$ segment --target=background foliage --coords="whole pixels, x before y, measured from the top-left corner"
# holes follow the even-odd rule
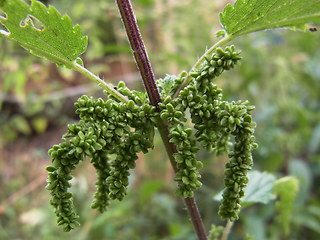
[[[82,94],[100,94],[90,83],[78,75],[65,69],[58,69],[53,65],[30,55],[18,46],[0,38],[0,75],[1,103],[0,124],[1,128],[0,177],[0,239],[97,239],[103,237],[107,239],[195,239],[181,200],[175,197],[173,178],[160,138],[156,138],[154,150],[144,156],[140,155],[137,168],[131,178],[129,195],[123,202],[112,205],[108,213],[101,215],[90,208],[94,187],[95,173],[89,164],[85,163],[77,170],[73,188],[82,227],[71,233],[64,233],[55,224],[56,219],[48,203],[49,193],[44,189],[46,176],[45,167],[50,163],[46,151],[58,141],[64,131],[67,120],[76,119],[72,103]],[[221,76],[216,82],[224,91],[225,98],[229,100],[247,99],[256,106],[253,119],[257,122],[256,136],[259,147],[254,153],[255,169],[272,173],[278,178],[284,176],[295,176],[299,181],[299,188],[289,222],[290,230],[286,236],[275,200],[267,204],[256,204],[245,207],[240,214],[240,220],[236,222],[230,239],[243,239],[247,233],[258,239],[318,239],[320,235],[320,191],[317,183],[320,179],[320,99],[318,94],[320,87],[320,33],[306,33],[275,30],[242,36],[235,44],[243,51],[242,64]],[[182,2],[171,0],[136,0],[135,7],[145,42],[157,77],[163,77],[166,73],[175,74],[188,69],[207,47],[218,40],[213,35],[219,27],[218,14],[228,1],[187,0]],[[142,84],[138,79],[130,50],[114,2],[101,0],[87,1],[56,0],[51,2],[62,13],[67,13],[75,23],[79,23],[89,38],[89,45],[84,60],[89,69],[104,76],[109,81],[125,80],[131,88],[142,89]],[[204,152],[197,157],[204,159],[202,178],[204,186],[196,195],[206,226],[224,224],[217,215],[219,203],[213,197],[222,190],[223,167],[227,157],[217,158]]]

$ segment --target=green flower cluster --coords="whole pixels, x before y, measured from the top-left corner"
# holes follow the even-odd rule
[[[109,204],[109,186],[106,181],[106,180],[110,175],[110,163],[111,159],[108,153],[108,151],[102,150],[98,150],[98,151],[94,153],[91,159],[91,162],[96,170],[97,173],[96,190],[91,208],[96,209],[97,209],[102,213],[106,211]]]
[[[213,224],[211,226],[210,232],[209,230],[208,240],[217,240],[221,239],[221,237],[223,233],[224,228],[221,226],[217,226]]]
[[[170,133],[171,141],[176,144],[178,152],[175,157],[179,171],[175,179],[179,184],[178,193],[183,196],[192,196],[195,189],[202,185],[199,181],[200,175],[198,171],[200,167],[200,163],[194,159],[197,151],[196,144],[196,140],[198,142],[209,151],[214,151],[217,155],[225,153],[229,153],[230,161],[226,164],[225,177],[225,189],[219,213],[223,218],[227,218],[232,221],[238,218],[241,199],[244,195],[244,189],[248,181],[247,172],[252,166],[252,150],[258,146],[254,142],[255,139],[253,135],[255,124],[252,120],[250,112],[255,108],[247,102],[229,102],[222,100],[222,91],[211,81],[216,77],[220,75],[223,71],[233,68],[241,58],[233,45],[224,49],[218,48],[211,57],[207,57],[205,62],[199,69],[194,71],[190,74],[193,78],[189,85],[180,92],[179,97],[173,100],[166,98],[162,106],[161,119],[167,119],[170,123]],[[189,109],[192,122],[196,131],[193,138],[191,129],[185,126],[184,112]],[[233,147],[233,151],[229,150],[231,144],[231,136],[234,136]],[[166,89],[165,93],[172,92],[175,90]],[[181,83],[181,76],[176,79]],[[173,87],[175,84],[171,83],[169,86]],[[162,83],[168,83],[163,80]]]
[[[98,150],[102,148],[98,141],[98,139],[93,125],[82,120],[80,120],[78,124],[68,125],[68,133],[63,136],[62,139],[61,144],[53,146],[48,152],[52,159],[52,165],[46,168],[49,173],[47,181],[47,189],[51,191],[52,196],[50,202],[53,207],[58,218],[57,221],[58,225],[62,225],[65,231],[69,231],[79,225],[77,219],[78,217],[73,208],[72,194],[68,190],[71,186],[69,181],[72,179],[71,172],[82,159],[83,161],[86,155],[91,156]],[[83,132],[83,129],[88,129],[88,132]]]
[[[53,146],[49,153],[52,159],[52,165],[47,168],[49,175],[47,181],[47,189],[51,191],[51,203],[58,218],[58,224],[63,226],[65,231],[69,231],[79,225],[73,205],[72,194],[67,191],[70,187],[71,173],[78,163],[88,157],[97,171],[96,191],[92,207],[102,212],[106,210],[110,201],[115,199],[122,200],[125,195],[129,182],[129,170],[134,168],[138,152],[146,153],[153,146],[154,128],[159,118],[168,122],[170,142],[174,144],[177,151],[174,156],[178,171],[174,179],[178,184],[177,194],[185,198],[192,197],[195,190],[201,186],[199,169],[204,165],[195,159],[198,151],[197,142],[209,151],[213,151],[217,154],[228,153],[230,160],[226,165],[225,176],[225,189],[219,213],[223,218],[227,218],[232,221],[237,219],[241,200],[244,194],[244,188],[248,181],[247,172],[252,166],[252,157],[251,152],[256,146],[253,135],[255,124],[252,120],[250,112],[255,108],[247,102],[227,102],[222,99],[222,91],[211,81],[224,71],[233,68],[240,59],[239,54],[232,45],[224,49],[218,48],[212,56],[206,58],[205,62],[201,67],[190,74],[192,78],[188,86],[183,89],[175,99],[171,98],[188,75],[185,71],[177,77],[170,75],[158,81],[163,102],[159,104],[159,112],[150,104],[146,93],[131,91],[121,81],[115,89],[130,100],[124,104],[108,94],[108,100],[82,96],[75,104],[77,113],[81,119],[78,123],[68,125],[68,132],[62,136],[61,144]],[[195,132],[189,127],[185,115],[188,109]],[[233,150],[228,148],[233,142]]]
[[[218,47],[211,57],[207,56],[201,67],[197,70],[194,71],[190,74],[199,85],[199,91],[204,91],[206,85],[212,81],[215,77],[217,77],[222,74],[225,70],[229,70],[233,68],[237,64],[241,58],[240,56],[240,52],[235,50],[234,45],[226,47],[223,51],[223,49]]]
[[[178,77],[174,75],[166,75],[166,77],[162,79],[162,78],[157,80],[157,84],[159,88],[159,93],[160,91],[161,96],[170,96],[174,95],[179,88],[182,83],[187,75],[188,75],[186,71],[183,71]]]
[[[113,153],[117,154],[117,155],[111,166],[110,176],[106,180],[110,191],[109,196],[111,199],[115,199],[122,200],[126,193],[126,188],[128,185],[129,170],[135,168],[135,162],[138,158],[137,153],[142,151],[142,152],[146,153],[149,148],[153,147],[153,135],[151,139],[147,136],[153,131],[154,125],[144,127],[142,125],[141,128],[128,133],[128,134],[122,143],[115,147]]]
[[[199,180],[200,178],[199,169],[201,169],[203,165],[201,162],[196,160],[196,154],[199,149],[196,146],[196,141],[192,134],[192,129],[187,127],[186,124],[187,119],[185,117],[184,113],[186,109],[185,105],[181,104],[181,99],[176,99],[172,100],[171,97],[167,97],[162,104],[159,104],[161,111],[160,117],[170,123],[169,128],[169,132],[170,142],[174,143],[176,147],[177,151],[174,156],[178,170],[174,179],[178,184],[177,194],[185,198],[189,197],[193,197],[193,192],[202,185]]]
[[[252,120],[250,112],[254,107],[247,104],[247,102],[243,104],[239,102],[235,103],[233,101],[232,106],[225,104],[226,109],[224,109],[227,113],[221,120],[221,121],[234,137],[234,143],[233,150],[229,152],[230,161],[226,165],[224,182],[226,187],[223,193],[223,197],[219,211],[219,215],[223,218],[227,218],[231,221],[237,220],[240,209],[241,198],[244,196],[244,189],[248,182],[247,171],[251,169],[253,164],[252,157],[252,150],[259,146],[255,143],[255,138],[253,135],[256,124]],[[227,110],[231,108],[232,112]]]
[[[226,187],[224,191],[219,213],[222,218],[227,218],[233,221],[237,219],[240,206],[241,199],[244,195],[244,189],[248,181],[247,172],[253,166],[252,157],[252,150],[258,146],[254,142],[255,139],[253,135],[256,124],[252,120],[250,112],[255,108],[247,102],[233,102],[222,101],[222,91],[216,85],[212,83],[212,79],[220,75],[224,70],[228,70],[234,67],[240,59],[239,52],[235,51],[234,45],[230,47],[226,47],[224,51],[220,48],[216,51],[211,58],[206,59],[206,61],[199,71],[195,71],[191,74],[195,80],[184,90],[180,94],[182,99],[186,101],[190,110],[192,121],[196,130],[195,136],[202,146],[207,148],[207,150],[213,150],[216,154],[229,153],[230,162],[226,163],[225,178],[224,182]],[[233,151],[229,151],[230,136],[234,136],[234,142]]]
[[[97,180],[96,185],[97,189],[92,207],[97,209],[102,212],[106,210],[110,199],[115,199],[122,200],[128,185],[129,170],[134,168],[138,152],[142,152],[146,153],[148,149],[153,147],[154,127],[154,122],[157,116],[156,109],[149,104],[146,104],[145,95],[131,92],[127,96],[142,104],[138,106],[132,99],[126,103],[120,103],[110,97],[106,102],[100,98],[96,99],[92,97],[83,96],[74,104],[77,108],[76,113],[78,113],[81,119],[78,123],[74,124],[68,125],[68,131],[62,138],[61,144],[53,146],[49,153],[52,159],[52,165],[47,168],[49,175],[47,181],[47,189],[51,191],[51,204],[54,208],[58,219],[58,224],[63,226],[65,231],[69,231],[78,225],[77,219],[78,217],[73,208],[72,195],[67,189],[71,187],[70,180],[72,179],[71,172],[79,162],[89,157],[97,172]],[[118,87],[124,92],[127,88],[121,82]]]

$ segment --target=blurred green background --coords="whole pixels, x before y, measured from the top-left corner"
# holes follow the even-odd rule
[[[159,136],[155,137],[155,150],[145,155],[141,154],[135,170],[132,174],[128,195],[123,202],[113,202],[107,213],[102,214],[90,209],[94,191],[95,171],[86,161],[75,171],[72,189],[82,226],[71,233],[64,233],[56,224],[56,219],[49,202],[49,193],[45,190],[46,176],[45,168],[49,163],[47,152],[52,145],[58,143],[61,136],[66,130],[66,123],[78,120],[72,103],[82,94],[102,96],[100,90],[79,74],[66,69],[59,69],[53,64],[30,55],[19,46],[0,37],[0,102],[1,106],[0,119],[0,239],[78,239],[182,239],[196,239],[182,200],[174,196],[175,186],[172,172]],[[239,220],[235,224],[229,239],[243,239],[248,232],[258,240],[297,239],[320,239],[320,47],[320,34],[277,30],[257,33],[241,37],[234,43],[242,52],[243,62],[233,70],[225,73],[216,82],[224,91],[224,97],[228,100],[248,100],[255,105],[254,118],[257,123],[256,136],[259,147],[254,153],[255,169],[271,173],[278,177],[290,175],[299,178],[300,187],[290,222],[290,233],[287,237],[279,220],[274,201],[266,205],[256,204],[242,210]],[[157,78],[163,77],[166,73],[177,74],[184,70],[188,70],[202,53],[216,41],[215,33],[219,28],[218,14],[229,1],[183,0],[134,0],[134,7],[147,49]],[[96,0],[56,0],[42,2],[53,5],[62,13],[68,15],[83,28],[83,32],[89,36],[89,48],[83,56],[86,67],[109,82],[125,81],[131,89],[143,89],[114,1]],[[217,215],[219,203],[212,199],[223,187],[223,166],[227,160],[226,156],[216,157],[203,151],[198,154],[206,166],[202,170],[203,186],[195,195],[207,229],[213,224],[225,224]]]

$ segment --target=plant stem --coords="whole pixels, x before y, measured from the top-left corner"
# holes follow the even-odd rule
[[[203,54],[193,66],[189,72],[188,73],[184,80],[180,85],[178,89],[173,96],[173,98],[174,98],[178,97],[179,93],[191,80],[191,78],[190,73],[201,66],[201,65],[204,61],[206,56],[211,56],[215,50],[216,49],[219,47],[220,47],[232,40],[234,38],[227,35],[227,36],[223,38],[219,41],[216,43]]]
[[[232,222],[229,220],[228,220],[223,232],[223,236],[222,234],[221,240],[227,240],[229,235],[234,222]]]
[[[157,107],[161,100],[159,92],[156,84],[154,75],[152,69],[141,35],[131,4],[129,0],[117,0],[118,7],[130,44],[133,54],[141,76],[146,90],[151,104]]]
[[[158,109],[158,105],[161,101],[160,95],[156,84],[154,75],[141,35],[133,10],[131,4],[129,0],[116,0],[123,23],[126,30],[132,51],[140,73],[150,101],[150,103]],[[185,203],[187,207],[192,223],[194,227],[199,240],[206,240],[207,238],[204,226],[196,202],[194,198],[185,198]],[[157,125],[159,131],[164,144],[172,166],[175,172],[178,171],[173,155],[177,150],[173,143],[169,143],[169,132],[167,124],[161,119],[159,119]]]
[[[91,80],[95,82],[101,87],[114,97],[120,101],[125,103],[129,101],[127,98],[110,86],[105,82],[97,76],[82,66],[76,63],[75,62],[72,66],[73,69],[79,72],[83,75],[87,77]]]

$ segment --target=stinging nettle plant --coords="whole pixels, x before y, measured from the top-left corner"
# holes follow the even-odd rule
[[[227,43],[242,35],[257,31],[274,28],[286,28],[315,31],[317,29],[304,24],[320,22],[320,1],[316,0],[303,1],[299,0],[239,0],[233,5],[228,4],[220,15],[220,21],[224,29],[217,32],[221,40],[208,49],[188,72],[182,72],[179,76],[169,75],[156,81],[129,0],[116,0],[119,10],[146,92],[140,92],[128,89],[123,81],[115,87],[108,84],[84,67],[80,55],[85,52],[88,40],[78,25],[74,26],[68,16],[61,16],[53,6],[46,7],[38,1],[32,0],[30,5],[21,0],[0,0],[0,32],[3,37],[15,41],[31,53],[62,66],[76,70],[98,84],[104,91],[106,99],[83,96],[74,104],[81,120],[75,124],[69,124],[67,133],[62,136],[61,143],[48,151],[53,163],[48,168],[47,188],[51,193],[51,203],[57,216],[58,225],[62,225],[65,231],[70,231],[79,225],[73,204],[72,195],[68,190],[70,186],[71,174],[79,162],[89,158],[97,172],[96,190],[92,207],[102,212],[106,211],[111,200],[122,200],[126,193],[128,184],[129,170],[135,168],[135,161],[139,152],[147,153],[152,147],[155,129],[159,131],[175,174],[174,180],[178,183],[176,193],[184,199],[197,235],[199,239],[208,239],[194,197],[194,191],[201,187],[199,170],[203,167],[203,163],[195,158],[200,146],[218,155],[227,153],[230,159],[225,168],[225,188],[222,197],[219,215],[230,223],[238,219],[241,203],[248,180],[247,173],[252,167],[252,150],[257,147],[254,135],[255,124],[250,114],[254,108],[248,101],[228,102],[222,99],[222,90],[214,83],[215,79],[225,71],[233,68],[241,59],[240,52],[233,45],[225,47]],[[187,110],[190,114],[193,129],[189,126],[186,116]]]

